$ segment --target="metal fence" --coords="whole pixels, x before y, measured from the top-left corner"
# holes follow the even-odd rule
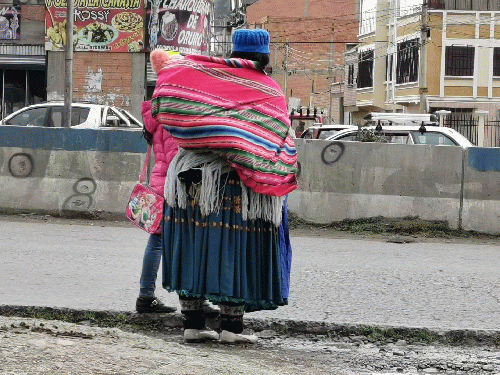
[[[478,125],[479,121],[477,116],[465,113],[453,113],[445,116],[443,123],[445,127],[451,128],[457,131],[467,138],[471,142],[475,145],[477,145],[478,133]]]
[[[500,121],[488,120],[487,120],[485,124],[484,146],[489,147],[500,147]]]
[[[452,113],[452,114],[445,116],[443,123],[444,126],[454,129],[463,135],[476,146],[478,143],[478,135],[479,117],[472,114],[464,113]],[[486,119],[484,127],[484,136],[483,147],[500,147],[500,120],[494,120]]]

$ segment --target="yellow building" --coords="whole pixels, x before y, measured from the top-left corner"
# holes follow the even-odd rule
[[[360,13],[359,46],[349,54],[357,54],[355,66],[345,68],[356,76],[356,103],[347,108],[354,122],[361,122],[362,117],[372,111],[385,112],[426,113],[444,110],[460,113],[472,113],[478,110],[488,110],[490,118],[500,120],[500,2],[484,0],[429,0],[424,9],[421,0],[360,0],[358,8]]]

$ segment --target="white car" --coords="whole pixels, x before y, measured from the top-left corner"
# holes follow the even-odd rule
[[[472,143],[460,133],[453,129],[445,127],[422,125],[418,126],[408,125],[402,126],[375,126],[361,127],[361,132],[358,138],[359,128],[343,130],[332,136],[327,138],[328,141],[353,141],[376,142],[407,144],[420,144],[450,146],[459,146],[463,148],[474,147]]]
[[[143,124],[127,111],[118,107],[113,106],[85,103],[72,103],[72,111],[71,128],[76,129],[119,129],[142,130]],[[30,126],[49,127],[63,127],[64,102],[46,102],[25,107],[11,114],[3,119],[0,123],[0,125]]]

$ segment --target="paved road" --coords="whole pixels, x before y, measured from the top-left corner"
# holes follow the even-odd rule
[[[269,317],[302,320],[326,321],[332,323],[368,323],[416,327],[443,328],[494,329],[500,328],[500,245],[475,245],[420,243],[400,244],[363,240],[292,237],[293,256],[290,304],[275,311],[252,313],[247,317],[262,318]],[[0,221],[0,228],[0,305],[28,305],[100,310],[132,310],[137,296],[143,249],[147,240],[146,234],[134,228],[31,223]],[[178,305],[176,295],[162,290],[158,280],[158,294],[166,303]]]

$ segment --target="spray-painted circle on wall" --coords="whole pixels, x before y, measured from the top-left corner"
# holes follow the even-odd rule
[[[76,194],[71,196],[65,201],[63,206],[65,210],[78,211],[87,211],[91,205],[92,203],[92,198],[90,195],[80,194]]]
[[[81,194],[92,194],[95,192],[97,185],[95,181],[93,179],[89,178],[83,178],[79,180],[74,184],[73,189],[76,193]]]
[[[342,155],[344,151],[345,147],[342,143],[338,142],[334,142],[329,144],[323,149],[322,155],[322,159],[325,164],[332,164],[338,161]]]
[[[9,161],[9,171],[12,176],[19,178],[25,178],[30,176],[33,170],[34,163],[31,155],[23,153],[17,153],[12,156]]]

